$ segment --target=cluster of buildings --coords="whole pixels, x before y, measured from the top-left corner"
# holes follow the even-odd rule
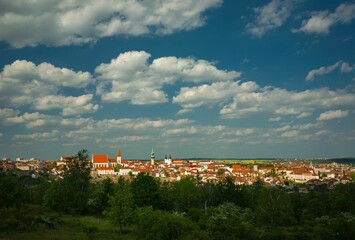
[[[203,182],[217,182],[227,177],[234,179],[235,183],[241,185],[250,185],[254,182],[260,179],[267,185],[275,186],[278,185],[285,185],[285,182],[295,183],[320,184],[326,184],[330,186],[339,183],[346,183],[352,180],[350,176],[351,172],[355,172],[355,168],[347,164],[342,164],[334,163],[328,164],[322,163],[314,164],[310,161],[271,161],[267,162],[263,161],[258,162],[254,161],[252,164],[234,163],[229,161],[195,160],[184,160],[172,159],[170,155],[166,155],[164,160],[156,161],[153,149],[150,155],[150,161],[134,160],[122,160],[121,152],[119,148],[116,158],[111,158],[107,155],[93,154],[91,159],[92,173],[93,177],[106,176],[128,176],[133,177],[141,172],[147,173],[164,181],[177,181],[185,177],[194,177]]]
[[[287,183],[305,183],[311,185],[317,185],[326,184],[331,187],[338,183],[346,183],[352,181],[350,176],[355,173],[355,168],[348,164],[331,163],[331,164],[322,163],[318,160],[316,165],[310,161],[292,161],[288,160],[278,161],[255,161],[252,163],[239,163],[231,161],[193,160],[184,160],[172,159],[171,155],[166,155],[164,160],[156,160],[154,150],[152,149],[149,161],[139,160],[123,160],[119,148],[115,158],[110,158],[108,154],[92,154],[90,161],[91,174],[94,179],[99,179],[103,177],[114,177],[122,176],[131,178],[142,172],[149,174],[163,181],[178,181],[185,177],[192,177],[196,178],[201,182],[217,182],[227,177],[231,178],[239,185],[250,185],[260,179],[267,185],[272,186],[283,186]],[[0,162],[0,173],[9,170],[19,172],[23,174],[29,174],[33,177],[38,176],[41,172],[46,171],[55,178],[62,178],[67,166],[66,165],[69,156],[63,156],[57,161],[43,161],[36,159],[23,159],[17,158],[15,162],[8,159],[2,159]]]

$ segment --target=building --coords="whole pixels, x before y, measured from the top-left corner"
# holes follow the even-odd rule
[[[172,159],[170,154],[168,159],[167,155],[165,155],[164,163],[170,165],[172,164]]]
[[[152,149],[150,157],[150,162],[153,167],[155,163],[155,154],[153,148]]]
[[[93,154],[92,157],[92,166],[93,170],[97,170],[98,171],[98,175],[107,174],[114,174],[114,167],[117,165],[122,163],[122,159],[120,149],[118,149],[116,159],[112,158],[109,158],[108,154]]]

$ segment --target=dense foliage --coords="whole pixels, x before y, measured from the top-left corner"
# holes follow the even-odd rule
[[[148,174],[141,173],[133,179],[120,178],[117,182],[107,179],[97,182],[90,181],[90,171],[88,165],[88,154],[84,149],[70,159],[64,179],[54,181],[46,176],[37,179],[29,185],[24,185],[22,180],[15,175],[7,174],[0,176],[0,218],[1,224],[0,231],[11,231],[15,226],[15,231],[32,231],[37,224],[51,228],[60,224],[60,218],[54,214],[88,215],[106,219],[111,222],[116,229],[117,236],[134,236],[134,239],[271,239],[355,239],[355,183],[338,184],[334,189],[329,189],[325,186],[317,186],[310,190],[308,194],[302,194],[297,191],[287,192],[276,187],[265,187],[262,182],[258,180],[253,186],[245,186],[235,185],[232,179],[228,178],[218,183],[202,183],[193,178],[185,178],[180,181],[171,183],[162,183]],[[45,207],[52,209],[52,215],[44,215],[34,212],[26,215],[23,210],[26,204]],[[97,230],[96,226],[83,226],[83,230],[87,235],[88,239],[93,239]]]

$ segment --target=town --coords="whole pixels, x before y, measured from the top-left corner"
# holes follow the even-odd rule
[[[162,182],[171,182],[178,181],[187,177],[191,177],[195,178],[202,183],[210,182],[215,183],[221,181],[226,178],[231,178],[236,185],[251,185],[258,180],[261,180],[265,186],[280,186],[291,190],[295,184],[305,184],[310,187],[318,185],[325,185],[330,189],[340,183],[347,183],[354,180],[355,172],[355,168],[352,164],[330,163],[325,163],[318,159],[288,160],[247,160],[243,161],[223,160],[186,160],[174,159],[171,155],[167,154],[163,160],[156,160],[153,148],[150,155],[150,160],[126,160],[122,159],[121,150],[118,149],[116,157],[112,158],[107,154],[92,154],[89,165],[91,169],[91,176],[94,181],[99,181],[106,178],[117,179],[121,176],[126,178],[131,179],[140,173],[145,173],[158,179]],[[48,173],[53,179],[62,179],[67,166],[67,162],[72,156],[61,156],[59,160],[50,161],[46,160],[17,158],[13,161],[7,158],[3,158],[0,162],[0,174],[10,170],[20,176],[30,176],[34,179],[44,173]],[[300,188],[299,191],[308,192],[307,188]]]

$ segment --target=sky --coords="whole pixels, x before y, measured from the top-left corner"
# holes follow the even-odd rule
[[[254,0],[102,0],[58,1],[36,0],[25,1],[13,0],[0,0],[0,157],[35,157],[46,160],[57,160],[63,155],[73,155],[81,149],[87,149],[90,153],[116,155],[117,149],[121,149],[123,159],[148,159],[152,148],[160,159],[169,153],[174,158],[270,158],[355,157],[355,35],[355,1],[293,0],[258,1]]]

